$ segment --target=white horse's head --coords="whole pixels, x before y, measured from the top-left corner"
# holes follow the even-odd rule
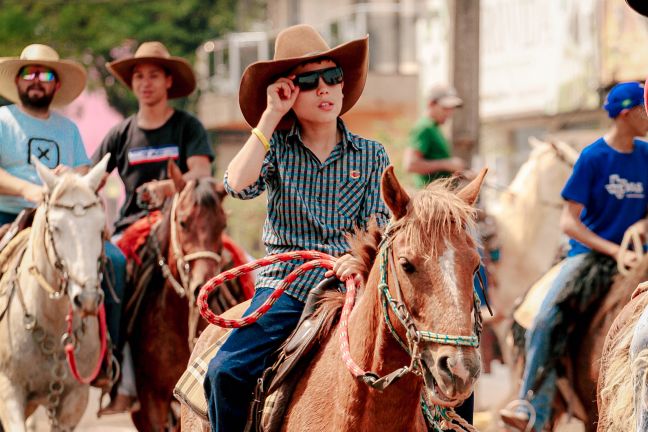
[[[85,314],[95,314],[103,301],[103,292],[100,286],[101,262],[103,251],[103,235],[105,227],[105,212],[97,194],[97,190],[105,173],[109,155],[107,155],[84,176],[69,171],[59,177],[35,158],[31,158],[46,189],[45,201],[39,208],[34,220],[34,229],[42,230],[44,237],[44,255],[63,281],[63,286],[59,289],[67,289],[63,294],[67,294],[74,309]]]

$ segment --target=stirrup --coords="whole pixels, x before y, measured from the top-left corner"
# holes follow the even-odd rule
[[[504,410],[512,412],[516,412],[520,408],[525,408],[528,413],[529,417],[527,424],[523,432],[532,432],[537,416],[536,411],[532,404],[526,399],[518,399],[511,402],[505,406]]]

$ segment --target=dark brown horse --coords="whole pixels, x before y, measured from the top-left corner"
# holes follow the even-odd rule
[[[222,186],[210,178],[206,178],[185,182],[176,164],[169,164],[169,174],[178,192],[166,203],[160,224],[151,231],[149,242],[156,255],[154,272],[141,296],[135,294],[130,304],[138,304],[136,316],[128,339],[132,350],[136,380],[136,386],[141,408],[132,413],[133,422],[139,431],[160,431],[176,428],[171,408],[173,387],[183,372],[193,347],[193,342],[205,325],[195,306],[196,292],[208,279],[221,272],[222,233],[226,225],[226,217],[221,204],[225,194]],[[213,301],[212,307],[223,310],[232,306],[240,301],[239,296],[223,291]]]
[[[585,431],[592,432],[597,430],[598,417],[597,396],[597,387],[605,339],[616,317],[630,300],[633,292],[639,283],[648,277],[648,257],[642,260],[639,264],[628,276],[616,275],[610,288],[600,302],[587,313],[577,317],[577,323],[572,338],[573,344],[569,347],[566,362],[571,387],[574,391],[579,401],[571,401],[574,415],[585,424]],[[563,397],[557,396],[552,417],[553,431],[563,413],[568,411]]]

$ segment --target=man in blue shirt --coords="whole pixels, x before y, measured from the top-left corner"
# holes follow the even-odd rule
[[[47,167],[61,172],[67,167],[87,167],[90,163],[85,151],[78,129],[72,121],[50,110],[50,106],[61,106],[71,102],[84,90],[86,79],[85,70],[79,63],[59,59],[58,55],[51,47],[35,44],[25,48],[20,57],[8,59],[0,63],[0,94],[16,104],[0,108],[0,224],[11,223],[22,209],[35,206],[42,198],[42,188],[34,166],[30,163],[30,157],[35,156]]]
[[[648,118],[644,105],[644,86],[636,82],[619,83],[611,89],[603,106],[615,123],[608,133],[584,149],[576,163],[572,174],[561,193],[566,201],[560,221],[561,228],[570,238],[570,250],[563,266],[541,306],[540,312],[528,334],[526,346],[527,360],[519,395],[524,400],[531,390],[539,370],[548,363],[552,329],[558,312],[554,302],[581,264],[587,252],[594,251],[617,258],[624,233],[630,226],[635,225],[645,234],[647,222],[645,218],[648,205],[648,143],[637,138],[648,134]],[[536,420],[532,430],[541,431],[551,412],[551,405],[555,394],[556,370],[550,371],[530,401],[536,414]],[[516,411],[502,410],[500,414],[505,423],[525,431],[531,414],[525,407]],[[625,264],[632,265],[637,257],[632,253],[625,256]]]

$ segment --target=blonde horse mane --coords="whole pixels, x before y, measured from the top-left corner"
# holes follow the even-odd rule
[[[457,179],[451,178],[447,179],[434,181],[425,188],[412,196],[405,216],[391,224],[389,231],[401,230],[410,245],[419,250],[427,250],[429,254],[434,255],[437,241],[448,237],[453,233],[457,233],[463,230],[467,231],[475,243],[476,224],[475,219],[476,212],[475,208],[460,198],[454,191]]]
[[[634,332],[634,325],[648,303],[648,295],[643,295],[638,298],[638,302],[632,314],[626,321],[622,329],[611,339],[601,360],[601,371],[606,371],[602,378],[600,394],[601,402],[601,407],[608,407],[599,413],[599,424],[606,425],[605,431],[616,432],[625,432],[634,430],[636,419],[634,407],[634,384],[632,378],[637,370],[644,369],[643,385],[645,386],[648,372],[648,349],[642,351],[630,366],[630,347]]]

